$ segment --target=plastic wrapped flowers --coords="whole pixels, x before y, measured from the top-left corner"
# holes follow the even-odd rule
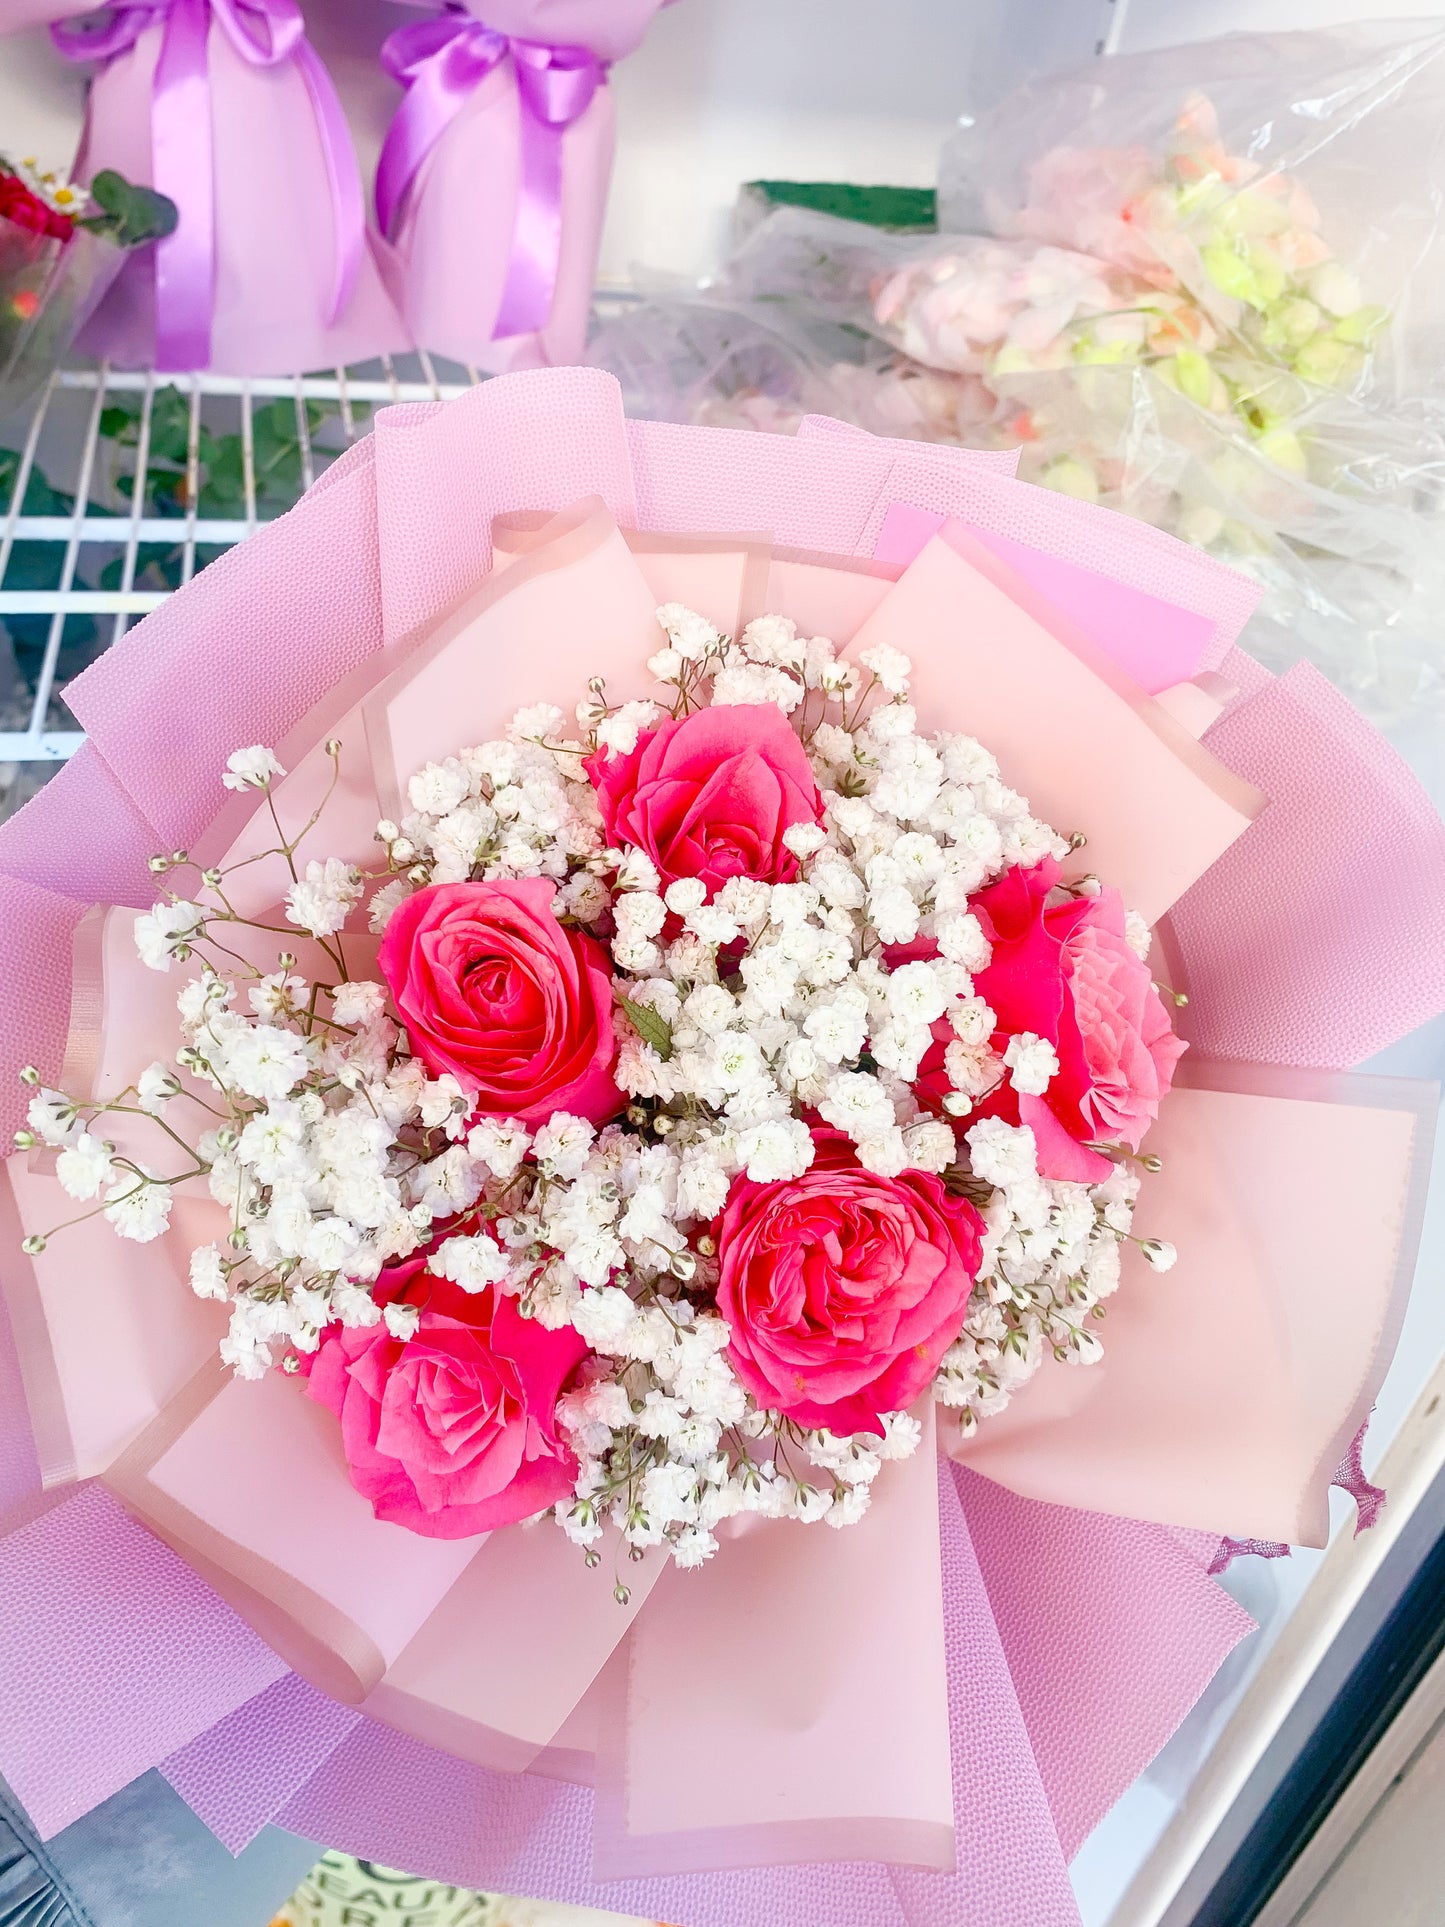
[[[1231,573],[1137,523],[1014,483],[997,459],[907,449],[824,425],[787,440],[627,422],[605,376],[566,371],[502,378],[448,408],[391,411],[296,510],[200,576],[71,689],[91,744],[1,837],[7,1050],[24,1071],[7,1296],[48,1503],[18,1489],[0,1557],[0,1765],[44,1833],[155,1765],[232,1847],[269,1821],[438,1878],[723,1927],[796,1906],[842,1924],[1073,1921],[1066,1858],[1181,1716],[1248,1622],[1209,1576],[1226,1534],[1318,1541],[1329,1482],[1387,1367],[1409,1265],[1429,1107],[1416,1092],[1342,1068],[1444,1004],[1445,830],[1387,749],[1308,671],[1273,681],[1234,646],[1253,596]],[[1000,1788],[1029,1844],[1023,1881],[988,1829]],[[1320,1172],[1352,1171],[1320,1221]]]
[[[1137,515],[1244,567],[1265,587],[1272,632],[1258,642],[1281,667],[1302,642],[1336,680],[1386,715],[1442,687],[1433,613],[1443,589],[1433,524],[1445,463],[1434,319],[1445,296],[1445,265],[1436,216],[1441,181],[1402,159],[1427,151],[1441,108],[1444,35],[1402,27],[1243,37],[1133,57],[1032,83],[953,135],[941,160],[938,237],[900,237],[800,209],[779,209],[751,231],[691,314],[668,302],[608,324],[593,354],[622,377],[635,407],[670,416],[790,430],[809,410],[841,414],[872,431],[977,447],[1021,447],[1024,477]]]
[[[8,413],[28,398],[55,366],[125,260],[124,250],[142,246],[172,231],[176,218],[173,204],[145,189],[133,188],[115,172],[100,173],[87,191],[59,175],[42,171],[35,160],[9,161],[0,155],[0,414]]]
[[[1299,181],[1225,147],[1212,102],[1197,92],[1186,98],[1161,161],[1141,148],[1056,148],[1031,169],[1028,200],[1007,223],[1017,240],[946,243],[874,282],[874,321],[911,359],[943,372],[980,376],[1001,403],[1022,402],[1003,414],[1000,432],[1024,443],[1048,439],[1052,422],[1046,393],[1036,413],[1008,379],[1072,369],[1142,366],[1198,408],[1231,421],[1231,432],[1272,466],[1301,477],[1309,473],[1309,438],[1297,430],[1313,387],[1350,389],[1366,375],[1369,348],[1388,320],[1384,306],[1366,301],[1357,276],[1332,254],[1314,204]],[[1106,417],[1093,454],[1086,448],[1053,458],[1042,479],[1091,498],[1118,486],[1128,449]],[[1182,513],[1180,533],[1208,542],[1221,534],[1225,516],[1196,504]]]

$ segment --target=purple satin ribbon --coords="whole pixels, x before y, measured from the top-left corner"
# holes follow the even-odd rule
[[[142,0],[112,7],[109,18],[94,26],[53,25],[51,31],[56,47],[69,61],[106,63],[133,47],[146,28],[160,24],[164,30],[152,87],[152,174],[154,187],[176,203],[180,217],[175,232],[156,246],[156,368],[163,373],[205,369],[211,361],[216,252],[213,131],[208,54],[209,33],[213,20],[242,59],[254,67],[274,67],[293,60],[304,81],[320,134],[336,226],[335,270],[328,322],[335,324],[350,301],[360,264],[365,232],[364,196],[347,123],[329,73],[307,39],[297,0]]]
[[[547,45],[506,36],[461,10],[394,30],[382,47],[381,60],[387,72],[407,90],[387,133],[378,166],[375,200],[379,225],[388,238],[394,234],[408,192],[425,160],[478,84],[504,60],[511,58],[520,100],[519,187],[507,276],[493,330],[493,340],[538,332],[550,318],[560,266],[562,235],[562,151],[564,131],[582,116],[605,77],[606,65],[585,47]]]

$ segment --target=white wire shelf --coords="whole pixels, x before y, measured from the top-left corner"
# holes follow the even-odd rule
[[[480,379],[478,371],[419,354],[293,378],[161,377],[100,367],[62,369],[53,374],[29,415],[0,426],[0,621],[10,658],[0,695],[0,809],[13,806],[84,741],[59,692],[62,684],[210,561],[290,505],[351,442],[368,430],[375,406],[453,397]]]

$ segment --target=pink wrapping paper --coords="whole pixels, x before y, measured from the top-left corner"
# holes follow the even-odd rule
[[[1202,666],[1213,628],[1206,617],[995,532],[974,530],[979,541],[1073,621],[1150,695],[1191,679]],[[902,567],[914,560],[932,536],[947,527],[947,516],[899,504],[889,511],[875,546],[875,560]]]
[[[1195,746],[1184,730],[1114,668],[1089,639],[955,522],[931,540],[853,639],[854,652],[882,643],[903,650],[922,671],[916,705],[926,728],[949,727],[961,691],[965,693],[969,729],[997,755],[1004,780],[1025,794],[1044,820],[1088,840],[1065,864],[1065,874],[1097,873],[1152,923],[1239,838],[1263,804],[1263,796]]]
[[[1146,524],[1033,484],[1010,484],[974,454],[962,463],[949,461],[950,451],[906,441],[888,441],[829,418],[809,417],[800,425],[797,441],[848,442],[856,460],[862,446],[893,452],[889,490],[875,501],[862,540],[873,553],[889,514],[897,503],[966,522],[979,534],[997,534],[1108,576],[1187,610],[1209,616],[1212,634],[1200,667],[1220,669],[1259,600],[1259,588],[1217,560]]]
[[[1164,1163],[1141,1200],[1141,1236],[1165,1224],[1181,1255],[1174,1270],[1160,1279],[1131,1251],[1119,1295],[1110,1302],[1103,1359],[1095,1371],[1074,1371],[1046,1363],[1026,1394],[953,1451],[963,1464],[1022,1494],[1225,1534],[1233,1517],[1274,1518],[1256,1537],[1320,1546],[1328,1539],[1328,1478],[1372,1407],[1398,1334],[1405,1292],[1424,1203],[1437,1093],[1409,1080],[1340,1077],[1203,1063],[1187,1059],[1149,1143]],[[1327,1213],[1317,1209],[1321,1173],[1351,1172]]]
[[[315,111],[296,63],[260,68],[243,60],[213,21],[207,48],[213,152],[215,267],[209,369],[236,376],[282,375],[358,362],[410,346],[405,326],[383,282],[372,240],[364,234],[352,298],[332,320],[338,238],[337,220]],[[139,184],[154,183],[152,88],[164,27],[148,26],[133,48],[102,66],[94,75],[77,173],[84,180],[110,166]],[[80,339],[85,352],[131,368],[156,366],[156,250],[148,247],[130,259]],[[56,6],[47,17],[63,18],[77,9]]]
[[[1437,882],[1445,870],[1445,823],[1423,803],[1417,781],[1403,760],[1311,665],[1301,663],[1234,708],[1207,733],[1206,747],[1270,793],[1270,807],[1219,864],[1180,900],[1169,922],[1181,983],[1192,999],[1181,1028],[1202,1053],[1246,1060],[1343,1068],[1362,1061],[1429,1019],[1439,1008],[1445,917]]]
[[[147,1536],[111,1535],[96,1561],[61,1553],[67,1532],[100,1547],[94,1521],[71,1521],[69,1503],[48,1516],[60,1538],[45,1563],[64,1578],[65,1609],[35,1615],[30,1561],[0,1562],[7,1637],[0,1682],[0,1745],[24,1735],[25,1797],[54,1813],[67,1759],[79,1747],[95,1764],[88,1788],[183,1754],[204,1763],[204,1811],[235,1840],[270,1817],[375,1856],[473,1882],[720,1927],[756,1917],[936,1927],[964,1915],[1008,1927],[1075,1921],[1064,1864],[1078,1838],[1164,1739],[1245,1624],[1178,1538],[1159,1528],[1044,1507],[972,1475],[944,1479],[936,1545],[944,1574],[944,1658],[953,1715],[953,1824],[961,1871],[952,1876],[850,1862],[647,1879],[594,1880],[592,1794],[544,1775],[577,1768],[587,1723],[564,1724],[530,1775],[463,1763],[375,1722],[318,1719],[315,1703],[251,1672],[254,1648],[242,1640],[181,1726],[141,1719],[123,1746],[81,1690],[56,1682],[41,1718],[20,1687],[43,1628],[115,1653],[167,1591],[158,1576],[172,1557]],[[791,546],[866,557],[893,483],[892,451],[804,443],[790,462],[760,461],[749,489],[743,452],[702,432],[658,437],[625,428],[606,379],[561,372],[486,389],[452,410],[389,411],[372,446],[282,524],[205,575],[89,673],[75,692],[111,779],[193,841],[221,801],[205,774],[240,738],[280,740],[324,688],[389,643],[399,664],[413,653],[412,629],[435,620],[476,585],[491,556],[490,515],[560,507],[597,493],[626,521],[682,526],[675,504],[706,504],[713,474],[722,508],[696,525],[773,532]],[[162,741],[143,736],[160,687],[196,689],[189,739],[158,781],[151,768]],[[226,1759],[246,1760],[251,1732],[294,1735],[294,1780],[250,1789]],[[864,625],[885,603],[867,566],[849,569],[834,608]],[[1328,727],[1311,778],[1322,788],[1356,780]],[[1102,1700],[1078,1688],[1071,1629],[1087,1627]],[[774,582],[816,596],[815,564],[781,559]],[[148,1599],[114,1580],[106,1616],[94,1613],[95,1587],[125,1569],[151,1589]],[[62,794],[45,821],[48,837],[73,836],[83,823]],[[31,1018],[24,998],[2,981],[7,1044]],[[645,545],[625,545],[609,566],[647,576]],[[1021,1567],[1007,1550],[1032,1532],[1049,1553]],[[203,1496],[178,1484],[179,1451],[161,1476],[176,1504]],[[1093,525],[1084,518],[1071,560],[1089,566]],[[948,486],[959,496],[974,486],[974,470],[957,463]],[[1406,821],[1425,821],[1423,798],[1399,791]],[[617,1785],[603,1755],[603,1806],[615,1813]],[[1421,892],[1442,887],[1427,845]],[[123,845],[113,853],[117,891],[130,871]],[[1066,551],[1067,518],[1041,546]],[[210,638],[207,657],[187,649],[187,634]],[[461,473],[465,490],[438,489],[439,477]],[[1417,998],[1445,1000],[1438,976]],[[204,1737],[228,1721],[228,1746]],[[525,587],[526,557],[507,567]],[[298,664],[297,624],[311,652]],[[417,1662],[415,1690],[436,1658]],[[1179,768],[1197,767],[1176,742]],[[533,421],[529,439],[506,429]],[[1172,569],[1172,549],[1150,567]]]
[[[581,114],[560,135],[560,200],[553,213],[561,227],[550,309],[544,325],[524,333],[498,333],[508,319],[504,303],[515,255],[533,245],[522,203],[526,130],[514,62],[506,56],[481,79],[432,147],[404,198],[392,236],[389,283],[418,345],[488,371],[577,362],[582,356],[613,157],[616,120],[611,92],[604,79]],[[635,50],[661,0],[470,0],[466,10],[498,34],[551,47],[584,47],[605,66]]]

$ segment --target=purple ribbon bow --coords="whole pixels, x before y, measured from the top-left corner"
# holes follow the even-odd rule
[[[535,333],[545,325],[551,313],[560,265],[562,232],[562,136],[589,106],[607,68],[587,47],[547,45],[503,35],[459,8],[395,30],[383,45],[380,59],[387,72],[407,90],[387,133],[378,165],[375,206],[382,233],[392,237],[406,196],[423,163],[479,82],[509,57],[515,73],[521,108],[520,180],[509,265],[492,339]]]
[[[164,373],[207,368],[211,358],[216,252],[213,131],[207,45],[213,20],[242,59],[254,67],[274,67],[293,59],[303,78],[321,139],[336,224],[336,262],[329,322],[335,323],[349,302],[359,268],[365,232],[364,198],[348,127],[329,72],[306,38],[298,0],[125,0],[97,25],[52,25],[52,37],[60,53],[74,62],[108,62],[130,49],[149,26],[162,24],[164,31],[152,89],[152,174],[154,187],[176,203],[180,216],[177,229],[156,247],[156,368]]]

